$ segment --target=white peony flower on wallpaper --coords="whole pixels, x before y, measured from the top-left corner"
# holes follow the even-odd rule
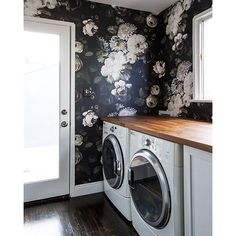
[[[137,60],[137,56],[134,54],[130,52],[126,55],[127,60],[130,64],[134,64]]]
[[[100,50],[96,52],[97,60],[99,63],[104,63],[105,59],[107,59],[107,58],[109,54],[109,53],[105,51]]]
[[[94,111],[90,110],[87,111],[82,114],[84,116],[83,121],[83,126],[85,126],[92,127],[96,122],[98,118],[98,117]]]
[[[127,51],[126,48],[126,41],[125,41],[117,36],[112,36],[111,40],[110,41],[110,47],[112,51],[121,51],[125,52]]]
[[[124,105],[120,103],[116,103],[115,106],[117,111],[121,110],[122,109],[126,107]]]
[[[178,117],[176,116],[180,115],[184,106],[186,107],[190,106],[190,100],[192,99],[193,91],[193,77],[192,72],[188,70],[191,66],[191,62],[185,61],[181,63],[180,64],[178,68],[178,76],[181,78],[177,78],[173,79],[171,86],[171,91],[173,95],[171,97],[169,102],[167,106],[171,116]]]
[[[172,96],[169,103],[168,104],[168,111],[170,112],[170,116],[175,117],[176,117],[181,114],[182,110],[181,108],[185,105],[183,103],[182,96],[179,94],[177,94]]]
[[[189,71],[192,65],[193,64],[189,61],[184,61],[180,63],[177,68],[177,79],[181,81],[184,81],[186,75]]]
[[[34,16],[41,13],[40,12],[38,9],[39,8],[45,7],[44,6],[42,2],[43,1],[33,0],[27,0],[24,4],[24,14],[27,16]]]
[[[183,7],[183,8],[185,11],[189,10],[194,0],[181,0]]]
[[[101,74],[105,77],[107,77],[107,81],[111,83],[118,80],[121,76],[121,70],[125,69],[124,68],[124,66],[127,62],[126,57],[122,51],[118,51],[120,52],[114,52],[110,53],[108,58],[106,60],[105,58],[104,64],[101,69]]]
[[[189,107],[190,105],[190,101],[192,98],[192,97],[186,94],[185,94],[182,99],[183,99],[183,102],[186,107]]]
[[[182,15],[184,11],[183,7],[181,2],[178,2],[171,10],[171,12],[168,18],[168,23],[166,27],[166,34],[170,36],[169,37],[172,41],[176,35],[179,31],[179,25],[182,20]]]
[[[146,39],[143,35],[139,34],[135,34],[131,36],[130,36],[127,42],[127,48],[129,52],[133,54],[138,56],[143,55],[148,47],[148,42],[147,44]]]
[[[184,93],[189,96],[192,96],[193,92],[193,76],[191,71],[187,73],[184,80]]]
[[[189,107],[190,105],[190,100],[192,99],[193,91],[193,76],[191,71],[189,71],[190,67],[191,67],[191,63],[187,61],[183,61],[183,62],[179,64],[178,68],[177,77],[179,77],[172,80],[171,89],[172,96],[171,96],[170,100],[167,105],[168,109],[166,109],[170,112],[170,116],[174,116],[175,117],[179,116],[182,112],[182,109],[185,105],[185,107]]]
[[[166,65],[164,61],[157,61],[155,65],[153,66],[153,70],[154,70],[157,75],[158,73],[158,77],[160,78],[164,76],[165,74],[165,65]]]
[[[91,37],[95,34],[97,33],[98,29],[98,27],[92,19],[86,19],[88,20],[84,20],[83,23],[84,24],[83,31],[84,35],[87,35]]]
[[[176,79],[173,79],[171,86],[171,90],[172,94],[178,94],[178,93],[182,95],[184,94],[183,82],[181,80],[181,83],[178,79],[174,78]]]
[[[114,88],[111,92],[112,95],[119,97],[123,97],[127,96],[128,91],[129,90],[127,89],[132,87],[132,84],[126,84],[126,82],[122,80],[118,80],[120,81],[114,83],[115,89]]]
[[[82,53],[83,51],[84,46],[83,43],[82,43],[78,41],[76,41],[75,44],[75,52],[78,53]]]
[[[45,5],[48,9],[54,9],[58,3],[57,4],[57,0],[45,0],[43,1]]]
[[[109,42],[107,42],[103,37],[99,37],[97,38],[100,46],[102,50],[102,51],[106,51],[106,52],[110,50],[110,47]]]
[[[124,40],[128,40],[128,39],[137,29],[138,28],[134,25],[129,23],[124,23],[120,25],[118,31],[117,36],[122,39]]]
[[[136,115],[137,111],[136,109],[129,107],[125,107],[127,108],[123,108],[118,112],[118,116],[132,116]]]
[[[29,16],[35,16],[41,13],[38,9],[41,8],[47,7],[49,9],[54,9],[57,5],[58,4],[57,0],[46,0],[42,1],[36,0],[26,0],[24,4],[24,15]]]
[[[79,135],[75,135],[75,146],[81,146],[83,143],[83,136],[78,134]]]
[[[187,34],[178,33],[174,38],[174,45],[172,46],[172,50],[175,51],[179,51],[183,49],[184,43],[184,39],[188,38],[187,37]]]

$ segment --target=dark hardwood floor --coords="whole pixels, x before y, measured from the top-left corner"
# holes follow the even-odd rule
[[[106,197],[104,193],[100,193],[87,196],[80,197],[48,203],[44,203],[39,205],[25,207],[24,212],[24,235],[27,236],[138,236],[138,235],[133,228],[131,223],[126,220],[114,207]]]

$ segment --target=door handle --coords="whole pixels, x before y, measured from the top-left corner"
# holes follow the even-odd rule
[[[68,126],[68,123],[66,121],[62,121],[61,123],[61,127],[63,127],[63,128]]]
[[[114,170],[113,172],[116,176],[118,174],[117,171],[117,162],[118,161],[114,160],[113,164],[113,168]]]
[[[116,171],[117,175],[119,175],[120,177],[121,173],[121,165],[120,161],[117,161],[117,165],[116,168],[117,166]]]
[[[135,189],[134,178],[134,171],[133,170],[129,168],[128,171],[128,183],[130,187],[130,188]]]

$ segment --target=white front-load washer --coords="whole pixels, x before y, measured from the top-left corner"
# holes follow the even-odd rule
[[[131,158],[130,167],[128,171],[128,181],[130,188],[131,200],[132,224],[140,236],[184,236],[183,193],[183,150],[182,145],[130,130],[130,154]]]
[[[129,129],[116,125],[104,121],[103,126],[103,136],[102,159],[103,168],[104,186],[104,191],[107,196],[118,210],[125,216],[127,220],[131,221],[131,213],[130,196],[130,192],[127,178],[129,163],[130,165],[129,150]]]

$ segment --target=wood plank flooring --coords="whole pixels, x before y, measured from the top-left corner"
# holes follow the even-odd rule
[[[67,200],[61,200],[56,202],[46,203],[34,206],[25,207],[24,212],[24,235],[27,236],[138,236],[138,235],[133,228],[131,223],[126,220],[114,207],[106,197],[104,193],[100,193],[87,196],[80,197]]]

